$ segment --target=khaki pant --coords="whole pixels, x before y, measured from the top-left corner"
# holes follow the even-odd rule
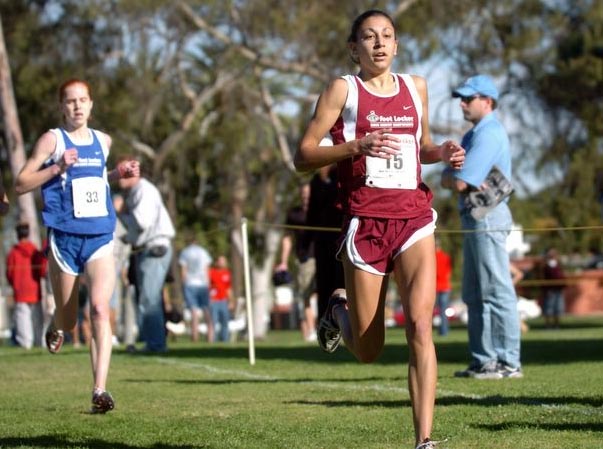
[[[308,260],[302,263],[298,262],[298,269],[296,279],[296,299],[301,303],[308,307],[310,298],[315,292],[315,273],[316,267],[314,258],[309,258]]]

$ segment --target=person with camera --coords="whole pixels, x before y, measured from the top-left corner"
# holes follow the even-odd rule
[[[463,168],[455,171],[446,168],[442,175],[442,186],[459,194],[459,208],[463,231],[463,265],[462,296],[468,310],[468,324],[470,363],[466,369],[455,373],[455,377],[469,377],[479,379],[523,378],[520,359],[520,327],[516,295],[511,276],[509,256],[506,249],[506,240],[512,226],[512,215],[507,203],[511,187],[506,185],[511,177],[511,159],[509,138],[495,111],[498,103],[499,93],[491,78],[485,75],[477,75],[467,79],[463,84],[453,91],[452,96],[460,99],[460,106],[465,119],[474,125],[463,137],[461,145],[467,151]],[[474,204],[471,200],[475,193],[483,193],[493,189],[493,195],[483,195],[495,199],[487,204]]]
[[[162,293],[173,255],[172,240],[175,235],[174,226],[157,187],[148,180],[139,175],[128,179],[119,179],[118,184],[123,193],[124,199],[122,208],[118,212],[120,219],[127,229],[124,240],[132,245],[133,258],[132,259],[136,292],[138,303],[140,339],[145,342],[145,352],[160,353],[167,351],[166,337]],[[126,161],[134,158],[126,157]]]
[[[315,277],[316,270],[315,266],[314,247],[310,231],[299,227],[307,226],[307,218],[310,199],[310,184],[306,182],[299,185],[299,196],[300,204],[289,209],[287,213],[286,225],[298,228],[290,228],[285,231],[281,242],[280,261],[274,270],[275,276],[280,277],[286,276],[290,273],[289,264],[290,255],[294,252],[295,266],[295,276],[294,289],[296,301],[300,309],[300,328],[304,341],[316,341],[316,320],[314,310],[312,306],[311,299],[316,292]]]

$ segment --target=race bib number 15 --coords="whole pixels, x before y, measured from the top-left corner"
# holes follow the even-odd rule
[[[105,180],[99,177],[85,177],[72,180],[72,189],[75,218],[96,217],[108,216],[108,211],[106,205],[106,198],[107,188]]]
[[[417,166],[416,145],[414,136],[409,134],[399,134],[395,136],[401,140],[398,154],[394,155],[389,159],[366,156],[366,180],[365,184],[370,187],[397,189],[411,189],[413,190],[417,188]]]

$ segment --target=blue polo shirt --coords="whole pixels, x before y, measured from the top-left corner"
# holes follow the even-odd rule
[[[462,169],[453,171],[455,177],[477,188],[483,183],[487,175],[493,166],[497,166],[507,179],[511,180],[511,157],[509,139],[507,133],[494,112],[484,117],[470,130],[464,135],[460,145],[466,150],[465,162]],[[463,208],[464,201],[463,194],[459,198],[459,209]]]

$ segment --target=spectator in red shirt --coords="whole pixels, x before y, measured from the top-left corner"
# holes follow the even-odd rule
[[[449,330],[449,326],[448,319],[445,313],[449,302],[451,290],[451,282],[452,264],[450,255],[442,249],[440,239],[436,237],[436,300],[439,311],[440,320],[439,335],[444,336],[448,334]]]
[[[41,295],[41,279],[46,275],[47,265],[46,259],[43,254],[29,239],[29,224],[20,222],[16,227],[18,241],[8,253],[6,263],[6,277],[13,290],[14,306],[13,319],[16,344],[29,350],[34,345],[42,346],[43,322]]]
[[[215,264],[209,269],[210,285],[210,308],[213,322],[216,327],[219,325],[219,332],[216,328],[216,336],[218,341],[229,342],[229,327],[230,313],[233,308],[231,289],[231,273],[229,269],[226,257],[222,255],[217,257]]]

